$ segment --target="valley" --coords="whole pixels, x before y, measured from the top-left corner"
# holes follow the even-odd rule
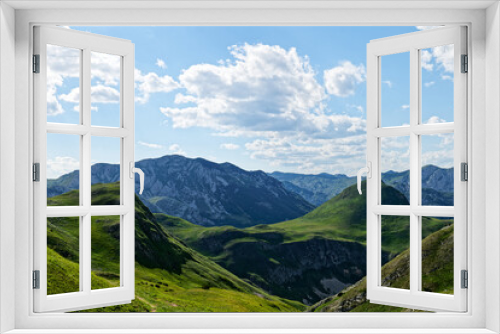
[[[348,185],[331,198],[315,207],[276,179],[261,172],[247,172],[229,164],[207,164],[205,159],[184,160],[182,167],[175,167],[171,173],[180,173],[186,162],[193,164],[182,179],[167,180],[155,174],[166,166],[159,165],[146,172],[154,175],[146,186],[144,195],[136,198],[136,298],[131,304],[92,310],[101,312],[264,312],[339,311],[382,310],[374,306],[363,306],[363,281],[366,271],[366,197],[358,195],[356,185]],[[78,227],[68,218],[51,218],[48,222],[49,291],[54,294],[78,290],[78,282],[63,276],[78,277]],[[91,237],[96,240],[96,246],[92,248],[92,285],[99,289],[119,285],[119,266],[112,264],[119,250],[119,237],[116,233],[119,220],[111,218],[94,217]],[[402,258],[408,249],[409,221],[406,217],[391,216],[383,218],[382,233],[382,259],[387,276],[387,284],[400,284],[409,278],[408,273],[400,270]],[[119,185],[116,165],[98,164],[92,166],[92,205],[119,203]],[[197,224],[184,217],[198,217],[205,214],[211,205],[191,205],[191,211],[185,216],[165,212],[157,207],[159,194],[164,195],[167,187],[171,198],[178,196],[177,202],[189,203],[194,198],[213,197],[212,202],[217,202],[222,212],[233,214],[232,218],[218,216],[212,211],[208,215],[212,221],[207,225]],[[78,205],[78,170],[49,181],[48,194],[48,206]],[[388,181],[382,184],[382,197],[385,205],[408,205],[407,197],[400,189],[405,183],[406,173],[387,172]],[[424,217],[422,235],[424,239],[435,238],[453,225],[453,220]],[[429,275],[440,267],[445,252],[429,264]],[[255,204],[256,198],[266,198],[268,212]],[[433,177],[446,179],[446,170],[434,169]],[[441,194],[450,190],[442,181],[436,193]],[[449,282],[444,280],[437,289],[444,291],[450,287]],[[241,198],[228,195],[240,192],[251,196]],[[220,226],[227,219],[234,223]],[[200,183],[193,186],[191,177]],[[435,248],[442,248],[441,244],[434,244]],[[344,182],[350,178],[339,177]],[[154,164],[161,164],[160,157]],[[190,200],[180,200],[184,196]]]

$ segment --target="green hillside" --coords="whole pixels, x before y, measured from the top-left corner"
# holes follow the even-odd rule
[[[362,182],[363,195],[359,195],[355,184],[349,187],[322,205],[302,217],[293,220],[267,225],[259,225],[242,229],[230,226],[212,227],[205,227],[193,224],[181,219],[161,214],[156,215],[160,223],[174,235],[178,237],[189,245],[208,255],[217,255],[223,248],[203,247],[203,239],[217,237],[220,243],[226,245],[230,241],[234,244],[238,239],[253,240],[263,240],[267,242],[278,242],[287,243],[298,242],[315,238],[325,238],[343,241],[356,242],[366,244],[366,181]],[[383,233],[386,237],[384,244],[384,251],[396,254],[409,247],[401,243],[409,231],[408,217],[392,216],[384,216]],[[382,183],[382,196],[387,199],[387,205],[409,205],[406,197],[393,187]],[[425,217],[423,235],[426,236],[444,226],[442,220]]]
[[[136,297],[132,304],[89,310],[93,312],[267,312],[300,311],[305,308],[301,303],[284,299],[270,295],[263,290],[244,281],[204,256],[193,250],[173,237],[158,224],[155,217],[143,203],[136,197],[135,227],[136,231]],[[78,221],[73,218],[50,218],[48,222],[48,294],[78,291]],[[119,218],[111,217],[92,217],[92,289],[112,287],[119,285]],[[97,184],[92,186],[93,200],[98,198],[105,204],[117,203],[119,191],[118,183],[113,184]],[[78,198],[76,190],[49,199],[54,204],[73,205]]]
[[[453,224],[442,229],[427,236],[422,242],[422,287],[423,291],[449,294],[453,294]],[[366,300],[366,278],[363,279],[333,296],[320,301],[309,308],[308,312],[408,312],[414,310],[383,305],[373,304]],[[386,286],[409,289],[409,250],[406,250],[382,267],[382,284]]]
[[[230,226],[214,227],[208,228],[192,224],[184,220],[162,214],[156,214],[159,223],[174,235],[194,249],[211,258],[226,269],[276,295],[286,298],[308,303],[314,303],[328,295],[332,295],[362,278],[366,272],[366,197],[359,195],[355,185],[346,189],[336,196],[301,218],[274,224],[262,225],[241,229]],[[383,260],[386,262],[401,252],[409,248],[409,217],[383,216],[382,233]],[[385,204],[400,205],[409,205],[404,195],[394,188],[383,184],[382,191],[384,198],[391,199]],[[450,223],[437,219],[425,217],[422,224],[424,237]],[[325,286],[325,279],[331,280],[329,286]],[[363,181],[363,189],[367,185]]]

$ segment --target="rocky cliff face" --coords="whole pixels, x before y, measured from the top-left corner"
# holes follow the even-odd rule
[[[222,252],[222,256],[215,258],[219,264],[238,276],[247,280],[271,293],[285,298],[298,300],[305,304],[309,305],[321,299],[338,292],[362,278],[366,273],[366,251],[365,246],[354,242],[347,242],[317,237],[299,242],[285,243],[281,242],[282,237],[276,233],[254,235],[250,238],[242,238],[242,235],[235,236],[239,231],[231,231],[211,237],[204,238],[197,243],[195,249],[207,249],[215,253]],[[236,242],[230,244],[226,241],[241,238]]]
[[[261,171],[246,171],[229,163],[218,164],[200,158],[194,159],[175,155],[143,160],[135,164],[146,174],[144,192],[140,197],[153,212],[159,212],[183,218],[198,225],[209,226],[227,225],[238,226],[250,226],[258,224],[267,224],[297,218],[312,210],[314,206],[297,194],[285,189],[280,182]],[[54,196],[78,188],[79,179],[78,170],[54,180],[50,180],[48,188],[48,197]],[[92,184],[101,183],[110,183],[119,181],[119,166],[110,164],[94,164],[92,168]],[[136,189],[138,189],[138,178],[136,178]]]
[[[453,206],[454,176],[454,168],[445,169],[432,165],[427,165],[422,168],[422,205]],[[392,186],[401,192],[409,199],[409,192],[410,176],[408,171],[399,172],[389,171],[382,174],[382,181]]]

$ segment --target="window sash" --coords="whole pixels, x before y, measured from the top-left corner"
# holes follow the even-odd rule
[[[467,28],[455,26],[418,32],[371,41],[367,48],[367,159],[372,165],[372,177],[367,179],[367,298],[373,303],[429,310],[466,312],[467,308],[467,289],[461,289],[461,279],[460,270],[467,270],[467,183],[460,180],[460,162],[467,162],[467,75],[461,73],[460,67],[461,55],[467,53],[465,40]],[[439,124],[420,124],[420,104],[421,70],[419,50],[449,44],[454,44],[454,122]],[[421,277],[421,216],[454,217],[454,296],[420,291]],[[420,134],[454,133],[454,207],[419,206],[421,194],[421,177]],[[380,56],[410,52],[410,126],[381,128],[380,81]],[[410,217],[410,289],[406,290],[380,286],[381,268],[381,215],[402,215]],[[381,138],[392,136],[410,136],[410,206],[400,206],[381,205],[381,157],[380,152]]]
[[[134,299],[134,258],[135,220],[134,216],[135,182],[129,175],[134,161],[134,45],[129,41],[65,29],[41,26],[34,28],[34,54],[40,54],[40,73],[34,74],[34,161],[40,163],[40,181],[34,184],[34,270],[40,270],[40,289],[33,289],[35,312],[71,311],[127,303]],[[46,53],[48,44],[61,46],[80,50],[80,112],[81,124],[76,125],[72,124],[48,123],[46,105],[47,88]],[[79,292],[51,295],[47,295],[47,220],[51,217],[80,217],[80,245],[79,249],[80,287]],[[79,135],[80,139],[80,206],[47,207],[46,140],[48,133]],[[120,86],[121,90],[120,113],[121,124],[119,128],[91,126],[91,67],[90,54],[95,52],[117,55],[121,58]],[[91,290],[91,216],[120,215],[120,287],[97,290]],[[111,206],[91,206],[91,140],[92,136],[118,137],[121,141],[120,164],[120,189],[121,205]]]

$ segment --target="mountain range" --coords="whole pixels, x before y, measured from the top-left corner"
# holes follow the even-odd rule
[[[356,183],[356,177],[342,174],[337,174],[333,175],[325,173],[315,175],[277,172],[268,174],[282,182],[285,188],[300,195],[305,199],[316,206],[320,205],[338,194],[344,189]],[[422,167],[422,201],[423,205],[453,206],[454,176],[454,168],[445,169],[432,165],[427,165]],[[389,171],[382,173],[382,180],[383,182],[396,188],[409,199],[409,170],[400,172]]]
[[[333,175],[327,174],[310,175],[276,172],[269,174],[259,171],[247,171],[229,163],[215,163],[200,158],[192,159],[177,155],[168,155],[159,158],[142,160],[135,164],[146,173],[144,192],[140,198],[152,212],[165,214],[182,218],[200,226],[218,226],[229,225],[237,227],[245,227],[263,224],[271,224],[301,217],[331,199],[356,182],[355,178],[340,174]],[[453,169],[444,169],[431,165],[422,167],[423,205],[453,205]],[[47,191],[48,199],[79,187],[79,171],[77,170],[52,180],[48,180]],[[91,177],[91,184],[119,182],[119,166],[115,164],[101,164],[92,164]],[[395,188],[409,199],[409,171],[398,172],[388,171],[382,175],[383,182]],[[138,189],[138,178],[136,178],[136,189]]]
[[[177,155],[170,155],[159,158],[142,160],[136,163],[136,167],[141,168],[146,174],[144,192],[140,197],[152,212],[163,213],[182,218],[199,225],[206,226],[232,225],[241,227],[259,224],[267,224],[297,218],[312,210],[314,206],[297,194],[286,189],[281,182],[261,171],[246,171],[230,163],[217,164],[200,158],[192,159]],[[78,189],[79,179],[79,171],[75,171],[48,182],[48,198],[71,190]],[[119,182],[119,166],[112,164],[92,164],[91,184]],[[138,189],[138,180],[136,180],[136,189]]]

